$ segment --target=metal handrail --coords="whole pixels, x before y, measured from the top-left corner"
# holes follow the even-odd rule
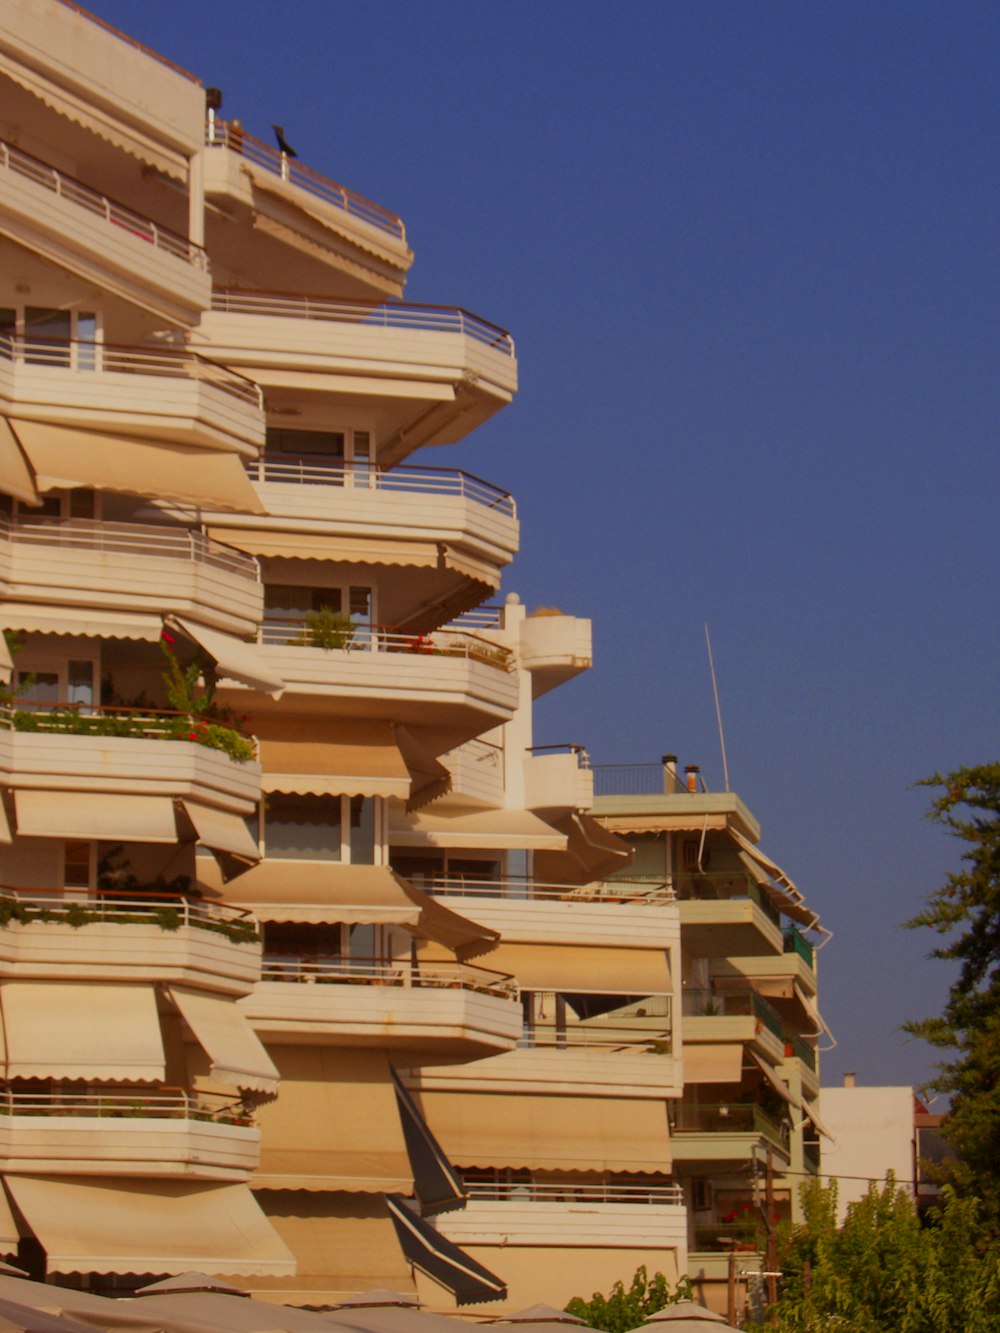
[[[795,925],[785,926],[783,934],[783,952],[788,953],[795,953],[804,959],[811,968],[815,966],[815,951],[810,942],[806,940]]]
[[[756,878],[748,873],[733,870],[716,872],[684,872],[673,875],[672,879],[678,898],[683,901],[691,900],[724,902],[734,900],[749,899],[776,925],[780,925],[781,919],[780,910],[763,890]]]
[[[436,332],[451,332],[463,334],[512,358],[515,354],[514,340],[507,330],[460,307],[431,304],[392,301],[340,300],[312,295],[218,288],[213,291],[212,309],[223,313],[254,314]]]
[[[663,795],[665,788],[665,767],[661,764],[640,763],[636,764],[592,764],[595,778],[595,796],[631,795]]]
[[[246,926],[259,934],[259,924],[250,910],[226,903],[211,903],[167,891],[151,890],[137,890],[133,893],[98,891],[95,897],[70,898],[40,891],[0,886],[0,897],[11,897],[19,904],[47,914],[71,913],[81,910],[89,916],[111,919],[123,915],[133,916],[151,913],[163,907],[178,912],[180,926],[215,924]]]
[[[109,373],[123,373],[188,379],[205,383],[261,410],[263,402],[262,390],[254,381],[207,357],[183,347],[138,348],[120,346],[91,340],[68,338],[27,337],[9,332],[0,333],[0,355],[12,361],[34,365]]]
[[[398,215],[328,178],[249,134],[234,122],[227,122],[213,117],[205,123],[205,146],[216,149],[227,149],[243,157],[250,162],[378,229],[397,238],[405,244],[405,228]]]
[[[346,957],[285,958],[273,955],[265,957],[262,969],[262,981],[329,984],[359,984],[413,988],[455,988],[512,999],[518,999],[519,990],[516,978],[511,975],[468,964],[413,963],[407,960],[391,961],[372,958]]]
[[[181,559],[211,565],[259,583],[259,565],[257,559],[218,542],[199,531],[177,527],[83,519],[37,518],[26,515],[10,518],[0,515],[0,530],[13,542],[97,550],[117,554]]]
[[[209,265],[207,253],[201,246],[144,216],[36,157],[0,139],[0,165],[37,184],[142,240],[207,272]]]
[[[812,1047],[798,1034],[785,1031],[783,1039],[787,1050],[790,1046],[792,1055],[799,1059],[813,1072],[817,1072],[817,1051]]]
[[[571,754],[576,756],[579,768],[588,770],[592,767],[589,753],[583,745],[575,743],[554,743],[550,744],[526,747],[526,753],[530,755],[557,754]]]
[[[9,1088],[0,1088],[0,1115],[59,1117],[169,1119],[197,1120],[218,1123],[252,1125],[252,1110],[238,1099],[217,1095],[218,1104],[209,1101],[206,1094],[193,1096],[181,1088],[156,1091],[138,1090],[134,1092],[28,1092],[16,1091]]]
[[[508,648],[467,632],[438,631],[432,634],[415,634],[402,631],[397,627],[378,624],[358,624],[345,627],[341,642],[333,649],[314,641],[314,632],[305,616],[287,616],[272,611],[266,612],[257,638],[261,644],[291,647],[313,647],[325,651],[376,653],[397,653],[464,658],[507,672],[514,670],[513,653]]]
[[[353,490],[363,495],[373,492],[427,492],[459,496],[512,518],[516,517],[515,501],[509,493],[474,475],[460,470],[435,467],[410,467],[384,471],[370,465],[337,461],[317,455],[301,455],[266,452],[245,465],[250,478],[257,483],[266,483],[331,486]]]
[[[494,1201],[621,1204],[678,1206],[683,1204],[683,1188],[675,1184],[617,1184],[613,1182],[570,1184],[553,1182],[517,1181],[477,1181],[463,1178],[463,1191],[470,1200]]]
[[[638,881],[619,879],[579,886],[539,881],[524,878],[476,879],[459,876],[411,877],[411,881],[433,896],[477,896],[521,900],[544,900],[570,902],[663,904],[675,901],[675,895],[667,883],[660,881]]]

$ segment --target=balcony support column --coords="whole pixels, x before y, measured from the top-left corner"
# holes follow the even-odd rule
[[[205,195],[204,190],[204,150],[200,149],[189,159],[188,178],[189,209],[188,232],[188,240],[203,248],[205,237],[204,212]]]

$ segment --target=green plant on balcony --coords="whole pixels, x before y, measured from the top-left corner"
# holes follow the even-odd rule
[[[165,630],[160,642],[166,661],[163,676],[164,687],[168,703],[177,715],[168,726],[169,738],[190,741],[224,752],[236,762],[248,762],[254,758],[254,744],[236,729],[237,718],[231,710],[214,704],[215,684],[205,678],[201,656],[197,655],[187,666],[182,665],[174,649],[174,637]]]
[[[355,638],[356,626],[350,617],[323,604],[320,608],[307,612],[304,625],[295,643],[328,651],[349,648]]]

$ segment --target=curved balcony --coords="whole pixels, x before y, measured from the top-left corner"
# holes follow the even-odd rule
[[[370,701],[396,721],[447,730],[458,741],[510,719],[518,705],[518,683],[510,650],[476,634],[442,631],[427,635],[404,633],[390,626],[350,626],[338,647],[312,646],[313,635],[307,620],[267,615],[259,636],[261,661],[284,682],[286,695],[310,695],[318,712],[357,716],[360,701]]]
[[[265,436],[262,393],[256,382],[184,347],[122,347],[86,340],[27,338],[7,332],[0,335],[0,401],[11,416],[139,438],[227,450],[251,457],[263,446]]]
[[[379,401],[379,464],[392,467],[422,445],[453,443],[462,439],[510,401],[517,387],[517,365],[513,340],[507,331],[461,308],[398,302],[349,301],[286,293],[215,289],[211,309],[203,318],[198,333],[224,362],[246,367],[269,390],[313,388],[334,394],[363,392]]]
[[[255,758],[255,742],[228,727],[174,712],[117,708],[79,707],[24,703],[0,710],[0,780],[18,792],[27,790],[153,796],[182,800],[187,799],[245,817],[253,813],[260,794],[260,768]],[[92,836],[121,837],[111,826],[96,830]],[[109,824],[118,808],[125,815],[124,803],[108,803]],[[151,840],[171,841],[162,835]]]
[[[208,306],[211,290],[207,254],[198,246],[77,179],[5,141],[0,141],[0,232],[98,287],[172,322],[193,324]]]
[[[532,810],[588,810],[593,802],[593,773],[590,766],[590,758],[583,746],[576,744],[563,744],[531,747],[527,752],[524,764],[525,807]]]
[[[83,899],[0,886],[0,976],[34,979],[165,982],[236,995],[246,995],[260,976],[260,936],[255,918],[244,909],[201,902],[170,893],[134,893],[126,897],[103,893]]]
[[[374,1043],[381,1049],[405,1049],[436,1057],[474,1059],[480,1055],[513,1048],[521,1033],[522,1021],[516,983],[512,977],[472,965],[344,958],[313,959],[273,958],[264,961],[261,981],[240,1005],[256,1031],[282,1041],[364,1046]]]
[[[179,1088],[143,1089],[102,1092],[23,1091],[0,1087],[0,1153],[7,1173],[157,1177],[181,1177],[203,1180],[247,1180],[259,1161],[260,1131],[252,1126],[250,1114],[239,1100],[204,1094],[192,1095]]]
[[[196,532],[174,526],[73,519],[0,518],[0,591],[4,598],[34,612],[44,606],[92,610],[96,620],[114,608],[133,613],[189,615],[199,622],[242,637],[255,633],[262,613],[263,593],[257,560]],[[8,625],[16,626],[16,615],[9,607],[5,612]],[[158,636],[158,623],[154,623],[150,637]]]
[[[598,943],[640,948],[646,946],[654,935],[666,948],[679,945],[679,915],[673,892],[665,882],[618,879],[578,886],[527,879],[475,879],[465,876],[417,878],[418,887],[433,895],[461,900],[448,903],[455,910],[500,933],[502,939],[541,944],[557,939],[565,944],[593,945]]]
[[[593,662],[591,620],[560,613],[528,616],[520,624],[520,653],[522,666],[531,673],[533,698],[537,698],[589,669]]]

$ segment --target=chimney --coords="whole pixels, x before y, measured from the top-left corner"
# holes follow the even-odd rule
[[[677,756],[673,754],[666,754],[661,757],[661,762],[663,766],[663,793],[669,795],[678,792],[677,763]]]
[[[846,1088],[852,1088],[856,1087],[856,1071],[845,1071],[842,1085]]]
[[[685,765],[686,783],[688,793],[697,793],[700,770],[699,766],[695,765]]]

